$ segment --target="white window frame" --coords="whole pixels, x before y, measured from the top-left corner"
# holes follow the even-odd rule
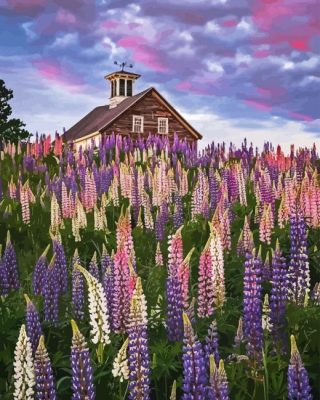
[[[158,117],[158,134],[168,134],[168,118],[160,117]],[[160,130],[160,126],[162,121],[165,121],[165,132],[161,132]]]
[[[133,115],[133,120],[132,131],[135,133],[143,133],[144,131],[144,117],[140,115]],[[136,119],[142,120],[141,121],[141,130],[137,132],[135,129],[136,124],[135,123]]]

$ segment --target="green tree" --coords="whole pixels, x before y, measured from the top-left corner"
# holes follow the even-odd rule
[[[9,118],[12,113],[12,108],[8,103],[13,97],[13,91],[6,88],[4,81],[0,79],[0,143],[4,141],[17,142],[22,139],[26,139],[31,135],[25,128],[24,130],[25,124],[19,119],[13,118]]]

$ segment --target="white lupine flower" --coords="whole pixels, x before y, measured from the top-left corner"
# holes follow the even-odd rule
[[[32,354],[32,349],[30,341],[26,333],[25,325],[22,325],[20,331],[14,354],[14,386],[15,390],[13,395],[15,400],[34,400],[34,392],[33,388],[35,384],[34,366],[34,362]]]
[[[128,322],[129,327],[134,326],[147,325],[148,318],[147,309],[147,305],[145,296],[143,292],[141,281],[141,277],[137,277],[136,283],[134,291],[131,300],[130,313],[129,324]]]
[[[270,316],[270,311],[268,294],[266,294],[264,298],[264,301],[262,311],[262,326],[263,330],[267,330],[269,333],[271,329]]]
[[[128,380],[129,378],[129,370],[127,353],[128,343],[128,337],[120,349],[114,361],[112,373],[114,377],[118,377],[120,378],[120,382],[123,382],[123,380]]]
[[[91,330],[91,339],[94,344],[101,343],[105,345],[110,343],[110,329],[108,319],[108,310],[106,296],[102,284],[85,269],[77,264],[75,267],[83,274],[87,282],[88,286],[88,296],[89,310]]]

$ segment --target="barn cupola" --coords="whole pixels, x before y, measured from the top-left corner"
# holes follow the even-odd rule
[[[125,66],[132,68],[132,65],[125,62],[121,63],[115,62],[115,64],[120,66],[121,70],[112,73],[105,76],[105,77],[110,83],[110,95],[109,108],[114,108],[120,103],[128,97],[134,96],[134,83],[141,75],[126,71],[124,69]]]

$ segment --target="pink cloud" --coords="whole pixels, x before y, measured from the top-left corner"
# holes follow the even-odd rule
[[[70,24],[72,25],[76,23],[77,22],[76,17],[75,15],[68,11],[62,8],[59,8],[59,9],[56,16],[56,21],[63,24]]]
[[[106,29],[112,29],[116,28],[120,25],[118,21],[114,20],[108,20],[106,21],[101,24],[101,28]]]
[[[133,60],[139,62],[140,62],[155,71],[160,72],[164,72],[168,70],[166,66],[162,63],[159,57],[159,52],[157,51],[157,47],[156,43],[151,44],[147,42],[145,38],[141,36],[129,36],[119,40],[117,43],[118,45],[132,50],[133,54]]]
[[[254,23],[263,34],[257,35],[254,40],[255,43],[266,43],[272,46],[274,54],[275,50],[273,46],[287,44],[293,49],[300,51],[310,51],[310,46],[312,39],[318,35],[319,29],[319,24],[317,16],[318,10],[318,6],[316,0],[255,0],[253,4],[252,15]],[[305,18],[296,18],[304,15]],[[259,53],[257,53],[256,57],[259,57]]]
[[[8,0],[8,3],[9,7],[15,10],[20,11],[37,8],[42,7],[45,5],[46,1],[44,0]]]
[[[200,86],[198,85],[200,84],[194,85],[188,81],[181,81],[176,85],[176,89],[187,92],[193,93],[199,95],[212,95],[212,92],[208,90],[208,87],[204,88]]]
[[[264,102],[249,99],[245,99],[244,102],[246,104],[260,111],[262,111],[269,112],[272,108],[273,107]]]
[[[309,49],[309,40],[307,39],[303,40],[304,39],[300,40],[294,40],[290,43],[293,48],[300,51],[308,51]]]
[[[227,19],[229,20],[224,20],[220,25],[224,27],[236,27],[234,26],[238,25],[238,21],[235,19]]]
[[[43,60],[39,60],[33,61],[33,64],[42,78],[60,86],[69,88],[69,89],[77,91],[83,88],[83,81],[78,77],[74,75],[71,71],[64,68],[57,62],[53,60],[41,59]]]
[[[300,120],[302,120],[308,122],[313,121],[313,118],[305,114],[294,112],[289,112],[289,115],[294,118]]]
[[[126,37],[121,39],[116,43],[120,46],[127,48],[137,48],[138,46],[146,44],[146,41],[144,37],[140,36],[133,36],[129,37]]]
[[[271,51],[269,50],[256,50],[255,52],[254,50],[253,57],[256,58],[265,58],[269,56],[270,54],[271,56]]]
[[[181,81],[183,82],[178,83],[176,86],[177,89],[183,91],[187,91],[191,89],[192,88],[192,84],[190,82],[186,81]]]

